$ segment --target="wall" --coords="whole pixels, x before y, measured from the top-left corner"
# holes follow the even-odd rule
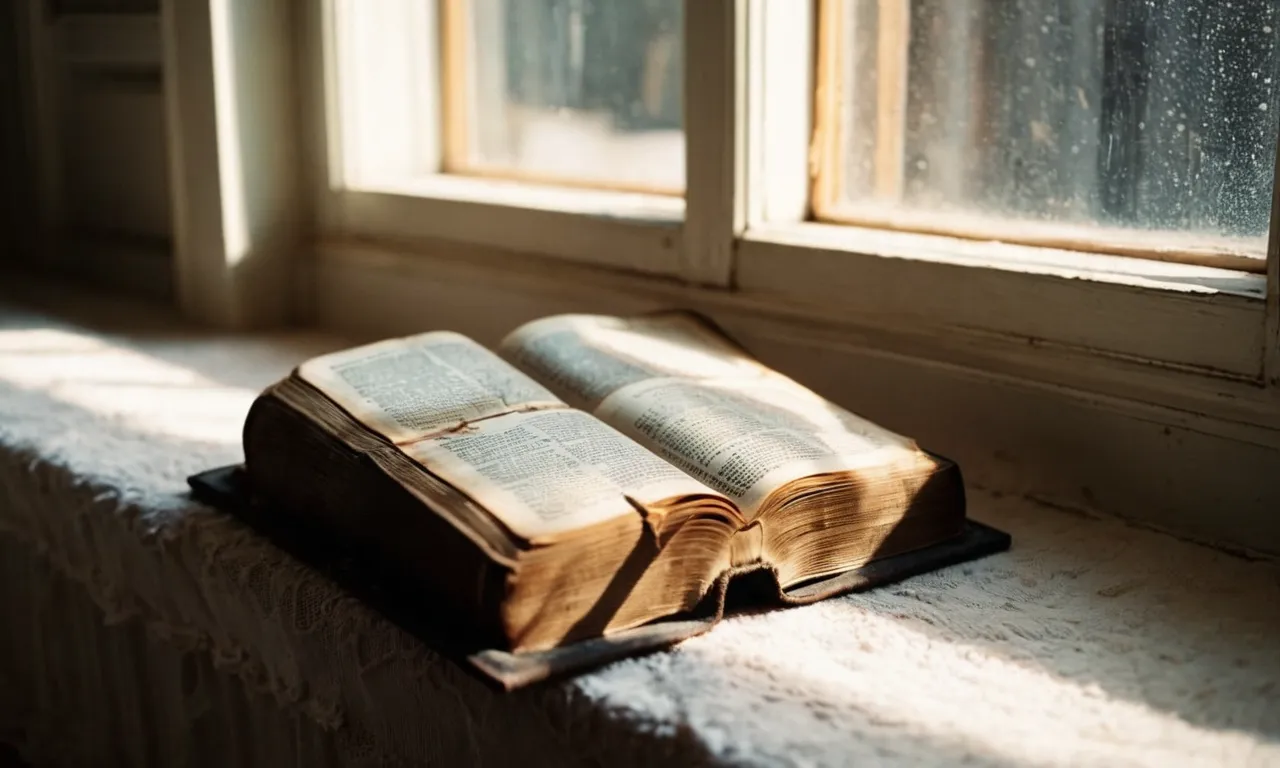
[[[29,221],[39,221],[39,238],[19,256],[28,266],[103,285],[137,295],[165,299],[172,295],[172,223],[157,0],[65,0],[47,5],[36,0],[16,1],[16,32],[23,36],[27,49],[23,84],[29,88],[22,111],[31,137],[29,157],[36,180],[29,188],[38,208],[24,216]]]
[[[16,259],[18,253],[29,248],[30,229],[23,223],[33,221],[34,205],[29,191],[34,185],[34,170],[24,122],[26,112],[16,106],[29,100],[26,63],[20,31],[21,19],[14,4],[0,11],[0,105],[5,105],[0,111],[0,168],[6,169],[0,176],[0,262]]]

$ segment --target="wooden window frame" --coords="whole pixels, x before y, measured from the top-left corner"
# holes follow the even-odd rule
[[[1246,420],[1275,410],[1280,372],[1276,266],[1280,227],[1272,226],[1266,275],[1216,267],[1017,244],[815,221],[812,139],[823,139],[821,105],[828,85],[817,68],[818,18],[832,0],[733,0],[713,3],[687,0],[685,20],[687,189],[683,201],[660,195],[568,188],[440,173],[442,166],[419,168],[415,177],[346,184],[335,109],[333,35],[333,6],[352,0],[311,0],[303,26],[303,72],[329,72],[307,88],[317,232],[331,254],[343,240],[380,241],[415,253],[484,252],[499,262],[533,254],[637,275],[676,279],[685,286],[703,286],[771,314],[806,317],[855,329],[878,327],[922,339],[953,363],[1183,408],[1216,408],[1229,398]],[[431,0],[394,0],[402,9]]]
[[[389,0],[375,4],[338,0],[310,0],[303,9],[300,71],[314,73],[304,83],[314,210],[319,228],[327,237],[392,239],[416,243],[445,242],[557,257],[583,263],[724,286],[729,283],[733,232],[720,227],[717,216],[697,213],[724,205],[724,186],[733,182],[734,144],[706,134],[732,122],[719,110],[733,110],[734,98],[721,87],[733,74],[735,6],[731,3],[691,3],[686,10],[686,40],[701,40],[696,49],[707,66],[704,76],[686,81],[685,104],[702,104],[697,115],[685,117],[687,134],[705,136],[699,147],[687,141],[686,188],[683,196],[556,182],[554,186],[464,166],[458,156],[466,124],[440,117],[438,104],[458,103],[458,45],[436,48],[438,23],[457,30],[464,24],[457,0]],[[382,22],[370,34],[377,43],[364,46],[388,62],[421,62],[418,72],[375,88],[367,85],[386,75],[388,67],[368,67],[362,84],[360,62],[344,55],[343,48],[358,48],[361,24],[351,22],[358,13]],[[415,130],[397,133],[394,142],[342,134],[352,115],[371,126],[413,125]]]
[[[812,205],[815,220],[897,231],[987,241],[1009,241],[1028,246],[1168,261],[1266,275],[1266,259],[1243,253],[1239,239],[1171,231],[1149,231],[1118,227],[1020,220],[1013,223],[995,214],[949,213],[900,207],[891,202],[902,196],[903,143],[907,88],[906,43],[910,34],[910,0],[878,0],[876,71],[876,127],[872,173],[875,197],[886,200],[884,205],[843,201],[844,121],[841,113],[848,48],[845,18],[846,0],[818,0],[815,121],[812,174]]]
[[[1150,260],[1062,247],[1071,243],[1047,237],[1041,245],[995,242],[979,233],[930,233],[884,221],[844,223],[819,222],[823,200],[834,192],[816,168],[839,137],[833,130],[833,61],[818,50],[835,44],[830,17],[839,0],[815,0],[813,24],[806,26],[787,20],[793,6],[768,0],[751,3],[756,23],[765,30],[748,60],[748,223],[735,251],[735,288],[855,324],[914,328],[964,346],[976,336],[1020,341],[1026,348],[1050,346],[1095,358],[1099,369],[1125,361],[1157,367],[1174,380],[1185,374],[1237,381],[1253,388],[1273,381],[1277,367],[1275,262],[1280,235],[1279,217],[1273,212],[1265,274],[1258,274],[1256,259],[1244,270],[1184,263],[1180,259]],[[809,51],[809,84],[798,71],[783,79],[769,70],[784,54],[769,55],[775,45],[795,59],[795,51]],[[802,136],[810,140],[802,158],[789,149]],[[807,112],[795,104],[797,92],[813,94]]]

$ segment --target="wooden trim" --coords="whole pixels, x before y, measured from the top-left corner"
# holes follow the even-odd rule
[[[240,328],[279,325],[292,320],[293,260],[300,233],[298,199],[300,156],[295,153],[297,132],[292,76],[289,7],[280,3],[216,3],[211,0],[162,0],[160,17],[163,52],[164,89],[174,224],[174,277],[179,305],[186,316],[215,326]]]
[[[519,183],[541,184],[579,189],[588,189],[609,192],[638,193],[671,197],[681,197],[686,193],[684,189],[663,187],[622,181],[594,180],[552,173],[545,173],[520,169],[471,163],[452,163],[447,170],[448,174],[485,179],[504,180]]]
[[[436,41],[439,20],[438,5],[432,0],[380,0],[374,4],[357,0],[309,0],[306,5],[320,8],[322,28],[317,47],[323,57],[323,67],[302,70],[312,81],[310,90],[325,101],[330,111],[330,181],[339,185],[373,184],[439,172],[441,151],[440,64]]]
[[[337,11],[334,0],[313,0],[298,4],[301,16],[298,20],[303,44],[299,46],[294,70],[299,73],[298,84],[302,92],[303,149],[308,162],[308,182],[310,186],[311,216],[316,222],[326,220],[331,214],[328,203],[332,189],[345,185],[346,157],[343,135],[340,55],[337,49]]]
[[[447,173],[467,173],[470,166],[470,145],[469,126],[473,119],[468,84],[469,80],[470,22],[470,0],[437,0],[440,19],[440,30],[441,112],[440,119],[442,142],[441,169]]]
[[[580,261],[632,273],[679,275],[682,228],[676,215],[667,220],[630,218],[601,213],[598,207],[582,207],[575,210],[566,205],[535,208],[522,204],[518,196],[508,202],[499,202],[497,191],[466,196],[444,190],[437,196],[408,192],[345,190],[337,193],[338,221],[330,223],[327,232],[346,237],[401,242],[413,249],[412,242],[450,241],[458,246],[500,249],[519,259],[518,254],[541,254],[569,261]],[[497,186],[502,183],[445,176],[440,178],[464,185]],[[590,200],[606,197],[612,193],[575,193]],[[547,199],[551,190],[537,190],[536,198]],[[621,205],[604,208],[613,211],[624,210]],[[554,190],[572,198],[569,190]]]
[[[816,23],[815,91],[812,141],[810,154],[811,198],[810,204],[815,218],[821,218],[842,195],[844,182],[840,150],[844,144],[844,127],[840,118],[840,109],[843,99],[843,77],[846,67],[846,55],[843,10],[844,0],[818,0],[818,11]]]
[[[875,197],[881,200],[896,202],[902,199],[904,183],[905,125],[906,119],[908,76],[908,46],[910,38],[910,0],[878,0],[876,68],[876,94],[877,112],[873,184]]]
[[[1262,258],[1246,255],[1241,242],[1230,238],[1210,238],[1175,232],[1159,232],[1021,220],[969,214],[952,214],[899,207],[887,208],[846,203],[824,210],[822,220],[829,222],[927,235],[937,235],[982,241],[997,241],[1037,247],[1122,256],[1264,274],[1267,262]]]
[[[681,276],[691,282],[728,287],[732,281],[737,237],[744,231],[746,216],[746,64],[748,4],[745,0],[685,0],[684,69],[684,117],[686,141],[686,216],[681,256]]]
[[[218,155],[220,148],[215,89],[215,56],[222,58],[214,49],[211,13],[207,3],[183,3],[176,0],[165,0],[160,7],[166,118],[174,232],[174,276],[179,307],[187,317],[223,327],[240,325],[241,307],[232,290],[226,256],[222,209],[223,194]]]
[[[1155,366],[1180,367],[1261,384],[1265,281],[1259,276],[1202,267],[994,243],[821,224],[806,224],[751,231],[739,247],[738,282],[740,289],[827,316],[846,317],[853,323],[926,325],[940,334],[965,332],[995,335],[1030,345],[1060,345],[1104,356],[1121,356]]]
[[[745,132],[748,177],[745,184],[747,228],[768,224],[797,223],[809,219],[811,183],[809,167],[810,143],[813,137],[814,81],[816,66],[814,32],[817,5],[811,2],[779,3],[768,0],[750,0],[747,7],[748,49],[746,55],[747,81],[745,98],[747,112]]]

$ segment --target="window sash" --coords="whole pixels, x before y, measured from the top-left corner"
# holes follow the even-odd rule
[[[815,66],[818,96],[814,106],[816,121],[812,145],[812,206],[815,220],[874,228],[987,241],[996,240],[1033,246],[1126,256],[1201,265],[1265,275],[1266,258],[1254,252],[1257,239],[1170,230],[1166,231],[1107,226],[1101,223],[1054,222],[1003,216],[999,213],[953,212],[913,208],[892,203],[903,194],[904,146],[907,92],[907,46],[910,34],[910,0],[878,0],[875,84],[876,121],[870,183],[876,197],[886,203],[844,199],[850,183],[845,177],[847,115],[842,114],[849,50],[847,0],[816,0],[819,18]]]

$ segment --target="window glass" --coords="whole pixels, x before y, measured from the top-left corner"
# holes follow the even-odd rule
[[[684,138],[682,126],[682,0],[452,0],[465,18],[465,40],[448,76],[463,78],[458,89],[464,99],[452,107],[462,113],[446,116],[455,123],[447,153],[453,171],[680,194],[684,186]]]
[[[833,109],[839,157],[827,157],[821,173],[832,174],[829,199],[820,202],[820,212],[837,218],[894,221],[908,227],[1003,232],[1016,241],[1022,233],[1067,232],[1037,225],[1066,225],[1078,238],[1137,242],[1221,250],[1259,257],[1265,255],[1280,108],[1280,7],[1272,0],[829,0],[841,4],[836,41],[839,104]],[[1154,229],[1165,234],[1159,241],[1139,235]]]

